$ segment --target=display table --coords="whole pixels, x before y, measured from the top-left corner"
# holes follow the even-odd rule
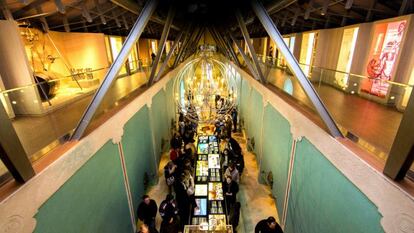
[[[196,232],[200,232],[200,230],[219,232],[228,232],[229,228],[227,220],[226,208],[222,184],[222,173],[221,160],[219,152],[219,142],[216,136],[199,136],[197,150],[198,153],[195,165],[195,198],[198,208],[195,208],[191,216],[191,220],[192,228],[187,228],[189,229],[198,230]],[[194,232],[192,231],[184,231],[187,232]]]

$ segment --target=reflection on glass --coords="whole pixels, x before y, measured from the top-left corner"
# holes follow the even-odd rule
[[[6,167],[5,167],[4,163],[0,160],[0,186],[1,186],[7,182],[12,179],[12,177],[10,173]]]
[[[115,59],[118,55],[121,50],[123,44],[122,37],[120,37],[110,36],[110,43],[112,55],[112,60],[116,60]],[[127,73],[127,71],[125,66],[124,64],[118,74],[121,75],[123,75]]]

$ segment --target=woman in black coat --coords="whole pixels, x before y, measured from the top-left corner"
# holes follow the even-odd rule
[[[226,206],[228,211],[229,211],[236,201],[236,196],[239,189],[238,184],[234,181],[232,179],[229,175],[228,177],[227,175],[226,180],[223,184],[223,191],[225,196]]]

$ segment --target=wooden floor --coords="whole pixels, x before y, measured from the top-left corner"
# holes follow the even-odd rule
[[[32,116],[16,117],[12,122],[15,129],[20,139],[27,154],[31,157],[37,157],[48,152],[60,143],[55,141],[74,129],[78,123],[87,106],[90,102],[93,95],[90,94],[79,100],[54,111],[43,116]],[[125,97],[132,94],[136,90],[143,86],[147,81],[147,75],[144,73],[138,73],[118,79],[117,80],[106,95],[102,104],[101,103],[100,111],[106,111],[115,106],[115,102],[119,102]],[[35,160],[38,158],[31,158]]]
[[[360,138],[359,144],[378,156],[381,160],[385,160],[386,155],[388,154],[402,117],[401,113],[392,108],[387,107],[368,100],[355,95],[348,94],[326,85],[316,87],[318,93],[337,123],[345,129]],[[13,124],[20,139],[26,151],[30,156],[35,157],[45,153],[55,146],[59,144],[56,140],[60,138],[75,128],[79,120],[91,99],[93,95],[89,95],[79,100],[41,117],[17,117],[13,120]],[[143,73],[138,73],[131,76],[118,79],[108,94],[103,105],[105,109],[111,107],[118,100],[132,93],[140,87],[146,82],[146,75]],[[295,78],[279,69],[272,69],[268,76],[269,83],[275,87],[282,89],[286,79],[291,78],[293,85],[293,97],[299,101],[299,104],[305,105],[312,109],[313,107],[300,85]],[[306,114],[311,118],[320,121],[319,117],[313,112],[313,114]],[[46,150],[39,153],[44,147]]]
[[[381,160],[385,160],[385,156],[389,153],[403,115],[402,113],[393,108],[385,106],[375,102],[370,101],[357,95],[348,94],[328,85],[315,86],[315,88],[330,113],[339,126],[350,132],[360,138],[359,144],[379,156]],[[313,107],[300,85],[293,76],[279,69],[272,69],[268,77],[269,83],[279,89],[283,89],[284,82],[287,78],[291,79],[293,86],[293,97],[312,109]]]

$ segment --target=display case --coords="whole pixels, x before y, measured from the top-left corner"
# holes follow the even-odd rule
[[[197,160],[195,164],[195,201],[197,205],[192,214],[191,219],[191,224],[199,226],[198,230],[202,229],[209,230],[219,231],[228,229],[226,227],[227,222],[223,188],[222,185],[222,170],[221,157],[219,153],[219,140],[214,136],[199,136],[198,141],[198,153]]]
[[[195,195],[196,197],[201,196],[207,196],[208,191],[208,187],[207,184],[195,184]]]
[[[222,183],[220,182],[210,182],[208,185],[208,199],[211,200],[224,200],[223,190]]]
[[[198,144],[198,154],[208,154],[209,152],[209,145],[206,143],[202,143],[204,144]]]

